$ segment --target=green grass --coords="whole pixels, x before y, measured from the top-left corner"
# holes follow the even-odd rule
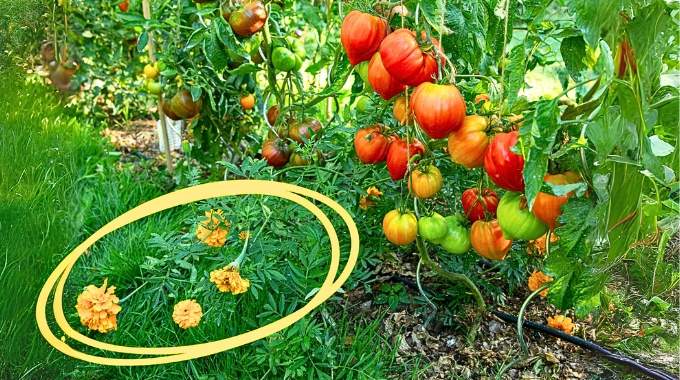
[[[17,72],[4,72],[0,85],[0,104],[8,104],[0,112],[0,236],[0,296],[8,307],[0,308],[0,335],[5,343],[0,350],[0,378],[77,378],[88,379],[111,378],[147,379],[152,378],[308,378],[381,379],[398,372],[401,377],[417,378],[421,365],[398,364],[395,360],[396,348],[380,336],[381,318],[361,317],[337,296],[294,325],[270,337],[237,349],[200,359],[163,366],[137,367],[107,367],[74,360],[51,348],[38,332],[34,317],[36,297],[45,279],[64,255],[102,225],[129,209],[166,191],[166,180],[148,168],[118,168],[117,158],[109,154],[94,130],[65,115],[53,92],[41,85],[27,83]],[[307,217],[300,208],[280,200],[267,204],[275,213],[264,233],[259,247],[255,243],[242,269],[258,292],[250,291],[240,298],[216,293],[204,277],[210,269],[234,257],[238,247],[225,251],[205,251],[196,265],[199,269],[196,284],[176,287],[178,297],[199,296],[212,311],[206,313],[204,324],[193,331],[181,331],[171,322],[170,311],[175,299],[164,294],[158,305],[153,303],[163,282],[153,282],[162,275],[142,266],[146,256],[163,257],[167,252],[148,243],[151,235],[173,233],[188,240],[193,236],[192,227],[185,223],[198,215],[197,205],[176,208],[138,221],[102,239],[77,265],[68,281],[64,302],[66,315],[72,325],[84,333],[73,307],[77,294],[84,285],[100,282],[105,277],[118,286],[117,293],[122,297],[141,287],[125,304],[118,331],[107,335],[87,333],[95,338],[120,344],[158,346],[214,340],[242,332],[272,321],[303,304],[308,291],[319,285],[329,263],[319,225],[296,227],[295,219]],[[261,208],[252,199],[240,198],[237,203],[223,203],[224,207],[239,211],[243,220],[262,221]],[[80,349],[102,355],[109,354],[76,345]],[[235,223],[233,234],[244,226]],[[365,276],[365,270],[359,269],[356,275]],[[347,243],[341,232],[342,246]]]

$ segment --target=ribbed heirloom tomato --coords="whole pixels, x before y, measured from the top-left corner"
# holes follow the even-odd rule
[[[539,192],[536,197],[532,209],[534,215],[548,226],[552,231],[557,225],[557,219],[561,214],[561,207],[567,203],[570,194],[559,196],[554,195],[543,192]],[[545,175],[544,182],[554,185],[562,185],[580,182],[580,175],[569,171],[562,174]]]
[[[400,210],[396,209],[391,211],[390,211],[384,216],[383,223],[383,231],[387,239],[392,243],[396,245],[408,245],[416,239],[417,231],[417,220],[414,214],[410,212],[403,212]]]
[[[384,67],[382,63],[380,54],[375,52],[368,65],[368,80],[374,91],[380,95],[383,99],[388,100],[403,91],[407,87],[395,79],[394,79]]]
[[[509,239],[534,240],[547,232],[548,226],[531,213],[527,206],[526,200],[522,194],[513,192],[506,192],[501,199],[497,208],[497,215],[498,221],[505,237]]]
[[[487,215],[491,217],[495,217],[498,203],[498,198],[495,192],[487,188],[482,190],[481,195],[478,189],[474,188],[471,188],[464,191],[461,198],[464,211],[468,219],[472,222],[479,220],[485,220]]]
[[[436,194],[442,188],[443,181],[441,173],[437,167],[433,165],[428,165],[422,169],[417,168],[412,171],[407,185],[415,197],[423,199],[426,198],[430,198]]]
[[[287,145],[281,138],[275,138],[270,140],[265,141],[262,147],[262,155],[270,165],[276,168],[280,168],[284,166],[288,161],[290,157],[290,153],[289,149]]]
[[[396,138],[390,145],[388,151],[386,160],[387,162],[387,168],[390,175],[393,180],[398,180],[403,178],[406,173],[408,166],[408,162],[410,158],[417,154],[422,154],[426,151],[424,145],[416,139],[413,139],[408,145],[404,139]]]
[[[356,153],[361,162],[368,164],[374,164],[385,160],[387,155],[388,149],[391,141],[382,133],[382,125],[375,125],[373,126],[358,130],[354,139],[354,145]]]
[[[516,131],[506,133],[500,133],[495,135],[487,148],[484,159],[484,166],[487,173],[493,182],[500,187],[507,190],[519,192],[524,191],[523,169],[524,165],[524,161],[523,157],[512,152],[511,150],[517,143],[520,134]]]
[[[254,0],[256,1],[248,1],[244,3],[243,7],[232,12],[229,17],[228,21],[232,29],[237,35],[245,37],[253,35],[262,29],[268,17],[266,9],[263,3],[260,1]]]
[[[448,136],[448,152],[453,162],[464,166],[469,169],[483,166],[485,153],[489,144],[489,138],[485,131],[488,127],[488,122],[487,118],[476,115],[465,116],[462,127]]]
[[[497,220],[486,221],[478,220],[472,224],[470,235],[471,244],[475,251],[480,255],[488,259],[495,260],[503,260],[507,254],[511,247],[512,241],[505,238]]]
[[[355,65],[363,61],[369,60],[379,48],[388,31],[388,24],[384,19],[365,13],[359,11],[353,10],[344,17],[341,27],[341,42],[347,54],[351,64]]]
[[[290,124],[288,131],[288,137],[300,144],[304,144],[306,139],[308,140],[317,135],[322,128],[321,124],[318,120],[310,118],[311,119],[306,119],[300,122],[299,121],[295,121]]]
[[[424,82],[432,82],[438,71],[438,64],[434,55],[434,49],[423,50],[416,38],[416,34],[410,30],[401,28],[395,31],[387,36],[382,42],[379,49],[383,64],[386,69],[394,78],[400,82],[410,86],[416,86]],[[432,42],[435,48],[442,52],[438,42],[434,38]],[[444,53],[440,53],[442,57]]]
[[[422,83],[416,88],[410,100],[410,107],[419,126],[432,138],[438,139],[446,137],[452,132],[454,132],[462,126],[466,111],[464,99],[458,89],[453,85],[442,85],[430,83]]]

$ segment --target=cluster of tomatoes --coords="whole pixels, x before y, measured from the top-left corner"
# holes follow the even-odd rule
[[[262,155],[268,163],[270,165],[276,168],[280,168],[288,164],[292,166],[305,166],[310,164],[310,160],[306,158],[295,150],[295,145],[303,146],[309,142],[316,140],[320,135],[322,128],[321,122],[313,118],[307,118],[300,121],[291,119],[286,123],[287,127],[281,127],[277,128],[276,132],[272,131],[262,147]],[[278,106],[272,106],[267,113],[268,122],[273,125],[278,117],[280,112]],[[316,156],[319,161],[323,160],[323,156],[320,151],[316,150]]]
[[[536,198],[532,211],[528,208],[524,197],[523,156],[514,152],[519,136],[517,131],[488,135],[489,119],[478,115],[466,115],[466,104],[461,94],[455,85],[433,83],[447,60],[437,40],[407,29],[398,29],[390,33],[387,21],[379,17],[353,10],[344,19],[341,31],[341,40],[350,61],[361,75],[363,71],[374,91],[387,101],[394,98],[410,86],[415,88],[408,103],[405,97],[398,97],[394,103],[394,117],[402,124],[411,123],[411,117],[430,139],[448,138],[448,152],[454,162],[468,168],[483,167],[489,178],[499,187],[507,191],[500,199],[493,190],[472,188],[465,191],[461,199],[465,215],[452,215],[445,217],[436,213],[418,218],[412,212],[398,209],[388,212],[383,219],[383,230],[388,240],[398,246],[413,243],[419,233],[423,239],[442,246],[448,253],[461,254],[468,252],[471,247],[483,257],[501,261],[507,254],[514,239],[535,240],[554,227],[568,196],[558,196],[541,192]],[[408,175],[408,187],[411,194],[418,199],[432,198],[444,184],[441,173],[432,163],[417,163],[426,153],[425,145],[413,137],[404,138],[388,133],[383,125],[375,125],[357,130],[354,141],[356,154],[362,163],[373,164],[384,161],[392,179],[399,180]],[[579,182],[578,174],[568,173],[546,176],[545,181],[555,185]],[[466,226],[468,222],[473,224],[469,230]]]

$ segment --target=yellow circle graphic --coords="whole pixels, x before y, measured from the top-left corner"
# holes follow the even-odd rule
[[[317,192],[298,186],[280,182],[257,180],[235,180],[208,183],[176,191],[159,197],[144,203],[126,212],[99,229],[78,246],[61,261],[45,282],[38,297],[36,309],[36,319],[40,332],[51,345],[63,353],[78,359],[102,365],[133,366],[165,364],[193,359],[218,353],[250,343],[282,330],[296,322],[333,295],[349,277],[357,261],[359,250],[359,236],[357,228],[350,214],[337,202]],[[294,312],[274,322],[239,335],[211,342],[175,347],[132,347],[105,343],[80,334],[69,325],[65,317],[63,307],[63,291],[70,272],[78,259],[96,242],[108,234],[128,224],[155,213],[174,207],[211,198],[238,195],[265,195],[276,196],[299,204],[316,216],[325,229],[330,239],[331,251],[331,264],[327,275],[320,289],[308,303]],[[155,357],[143,358],[110,358],[88,354],[74,348],[56,337],[50,329],[47,319],[47,307],[49,296],[54,290],[53,311],[55,320],[66,336],[88,346],[111,352],[139,355],[149,355]],[[340,246],[336,230],[325,213],[305,197],[310,198],[327,206],[339,215],[347,226],[350,238],[350,250],[347,262],[340,275],[336,278],[340,262]]]

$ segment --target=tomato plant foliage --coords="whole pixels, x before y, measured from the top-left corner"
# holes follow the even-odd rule
[[[677,57],[678,6],[661,0],[632,1],[542,0],[407,0],[398,4],[360,0],[349,2],[274,1],[255,4],[180,1],[152,3],[151,18],[143,17],[141,3],[132,0],[126,13],[108,2],[73,1],[63,8],[71,25],[52,25],[64,34],[73,59],[81,64],[74,84],[82,89],[73,100],[89,118],[121,121],[157,112],[156,95],[140,93],[140,75],[152,40],[159,60],[159,85],[166,102],[179,93],[202,105],[198,113],[185,114],[192,153],[210,178],[251,177],[246,168],[262,157],[273,167],[269,177],[314,187],[327,182],[360,221],[369,242],[389,251],[380,229],[385,214],[392,213],[384,228],[390,242],[435,252],[444,269],[463,273],[496,301],[504,300],[500,287],[478,270],[489,259],[512,290],[536,267],[554,277],[548,299],[561,309],[574,308],[580,318],[606,303],[605,285],[622,260],[642,254],[646,242],[656,243],[660,230],[669,231],[668,214],[678,208],[678,83],[668,73],[679,68]],[[428,246],[416,234],[418,218],[446,217],[451,222],[463,208],[460,199],[464,189],[499,191],[498,199],[513,197],[513,211],[502,210],[497,215],[519,215],[533,224],[531,231],[511,234],[509,221],[497,220],[493,210],[477,210],[471,243],[467,221],[455,222],[456,241],[438,240],[444,228],[422,227]],[[568,198],[557,221],[541,222],[532,212],[540,193]],[[559,238],[544,259],[528,256],[526,242],[509,237],[534,239],[548,229]],[[428,192],[407,186],[412,174],[420,175],[424,168],[441,174]],[[244,5],[260,11],[253,25],[243,25]],[[579,180],[551,184],[547,176],[570,172]],[[384,197],[366,191],[378,186]],[[465,152],[474,152],[476,159],[464,159]]]

